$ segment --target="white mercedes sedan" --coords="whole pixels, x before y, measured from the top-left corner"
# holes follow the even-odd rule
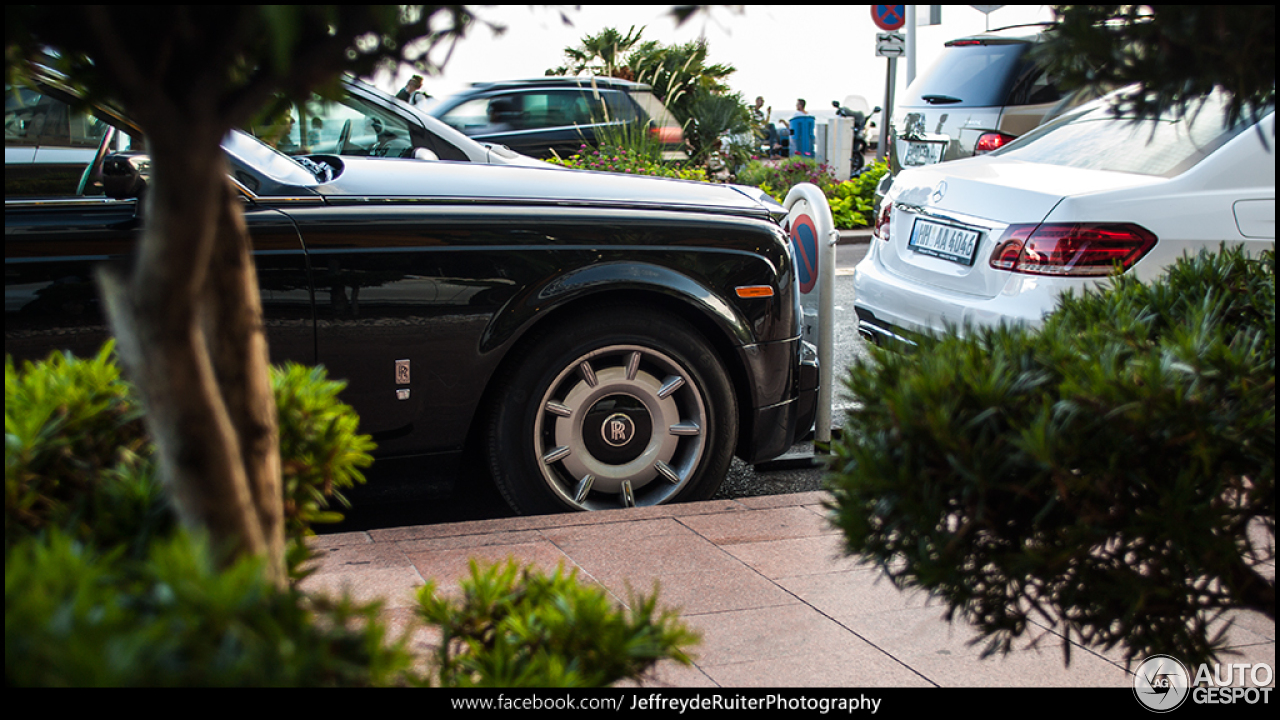
[[[1114,273],[1130,273],[1145,281],[1157,276],[1180,255],[1242,243],[1255,252],[1275,246],[1275,108],[1268,107],[1228,126],[1223,99],[1214,96],[1182,117],[1137,122],[1113,112],[1109,97],[1082,107],[988,155],[907,170],[896,177],[880,209],[870,250],[855,273],[855,304],[861,334],[877,341],[907,341],[924,332],[963,332],[969,327],[1012,323],[1036,326],[1053,310],[1060,295],[1104,282]]]

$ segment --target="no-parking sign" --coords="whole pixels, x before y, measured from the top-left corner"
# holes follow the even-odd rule
[[[818,232],[814,221],[807,212],[807,204],[802,201],[793,207],[800,210],[792,219],[790,225],[790,237],[796,257],[797,272],[801,293],[806,295],[812,292],[818,280],[819,260],[819,247]]]
[[[906,5],[872,5],[872,12],[873,21],[881,30],[892,31],[900,29],[905,25],[906,17]]]

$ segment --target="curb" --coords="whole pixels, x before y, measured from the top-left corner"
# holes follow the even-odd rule
[[[865,244],[870,242],[873,232],[871,228],[860,228],[849,230],[839,230],[839,238],[837,242],[838,245],[858,244]]]

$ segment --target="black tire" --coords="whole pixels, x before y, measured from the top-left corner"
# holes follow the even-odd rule
[[[489,463],[498,490],[518,514],[540,514],[570,510],[598,510],[706,499],[712,496],[726,475],[737,439],[737,403],[727,372],[708,341],[686,322],[668,314],[623,307],[607,307],[582,315],[538,335],[518,349],[519,364],[500,384],[488,422]]]
[[[865,158],[864,153],[867,146],[862,142],[855,143],[855,149],[851,157],[851,178],[856,176],[865,168]]]

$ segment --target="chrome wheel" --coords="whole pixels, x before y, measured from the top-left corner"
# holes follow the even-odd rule
[[[565,502],[582,510],[662,504],[674,496],[690,482],[706,449],[706,407],[701,391],[691,373],[668,356],[650,348],[633,345],[610,346],[579,357],[556,376],[541,399],[533,429],[534,447],[543,480]]]
[[[514,361],[493,392],[487,425],[488,462],[495,485],[514,510],[522,514],[611,509],[709,499],[727,474],[737,440],[738,403],[731,380],[714,348],[700,332],[678,316],[654,310],[607,304],[567,317],[532,334],[513,354]]]

